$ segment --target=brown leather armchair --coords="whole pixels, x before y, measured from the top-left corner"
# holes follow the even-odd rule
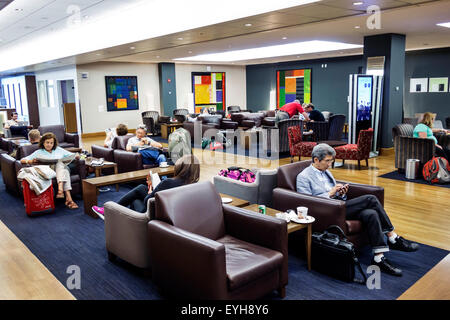
[[[221,199],[211,182],[203,182],[157,192],[155,199],[155,220],[151,220],[148,225],[153,282],[169,295],[191,299],[255,299],[263,297],[274,290],[278,290],[283,298],[288,280],[287,226],[285,221],[228,205],[222,205]]]
[[[38,129],[41,135],[42,135],[47,132],[51,132],[55,134],[57,138],[58,142],[58,145],[63,148],[75,147],[78,148],[79,146],[79,135],[76,133],[67,133],[66,134],[64,125],[51,125],[47,126],[39,126]]]
[[[278,187],[273,190],[273,205],[277,210],[284,211],[290,209],[294,209],[298,206],[305,206],[309,208],[308,214],[315,217],[316,221],[313,225],[313,230],[319,232],[324,231],[329,225],[337,225],[342,228],[349,240],[359,248],[367,243],[367,236],[359,220],[346,220],[346,207],[344,201],[314,196],[298,193],[296,187],[296,181],[297,175],[311,164],[311,159],[280,166],[278,170]],[[376,186],[367,185],[363,184],[349,183],[349,189],[347,194],[348,200],[363,195],[372,194],[376,196],[383,205],[384,203],[384,188]],[[349,182],[338,181],[338,183],[347,183]]]

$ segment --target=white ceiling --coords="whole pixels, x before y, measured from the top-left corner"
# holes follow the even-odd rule
[[[436,23],[450,21],[450,0],[432,1],[408,0],[397,1],[393,0],[366,0],[362,6],[353,6],[354,0],[323,0],[319,2],[207,26],[136,42],[132,42],[117,46],[50,61],[8,71],[7,73],[39,70],[73,64],[80,64],[104,61],[155,63],[156,62],[175,62],[171,59],[195,55],[310,40],[325,40],[359,44],[363,44],[363,36],[386,33],[398,33],[406,35],[406,49],[411,50],[450,46],[450,29],[436,26]],[[15,12],[14,18],[0,20],[0,46],[13,43],[49,28],[56,28],[65,22],[70,13],[65,12],[68,4],[76,4],[81,8],[80,19],[90,19],[103,9],[106,3],[122,5],[124,1],[116,0],[57,0],[37,0],[32,2],[35,7],[28,16],[20,16],[21,12]],[[237,64],[242,65],[338,56],[361,54],[362,48],[316,54],[296,55],[266,59],[247,60],[224,64]],[[381,19],[381,29],[369,30],[366,25],[367,17],[366,8],[374,3],[382,8]],[[2,11],[13,10],[20,0],[16,0]],[[126,1],[129,6],[139,1]],[[252,27],[244,27],[245,23],[251,23]]]

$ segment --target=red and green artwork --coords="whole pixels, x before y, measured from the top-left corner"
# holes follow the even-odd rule
[[[277,108],[281,107],[287,103],[292,102],[297,99],[302,103],[311,103],[311,69],[298,69],[296,70],[285,70],[277,71]]]

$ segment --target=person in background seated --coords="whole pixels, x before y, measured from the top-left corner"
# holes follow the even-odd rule
[[[311,102],[304,107],[305,112],[309,114],[308,115],[312,122],[313,121],[325,121],[325,119],[323,115],[319,110],[315,110],[315,108],[313,104]]]
[[[185,155],[176,161],[174,168],[174,177],[163,180],[153,189],[150,176],[147,177],[147,186],[142,184],[136,187],[120,198],[117,203],[123,206],[128,207],[132,206],[135,211],[143,213],[147,212],[147,207],[148,199],[154,197],[157,192],[177,187],[184,185],[198,182],[200,173],[200,164],[198,158],[193,155]],[[104,214],[104,207],[94,206],[91,209],[102,218]]]
[[[450,163],[450,151],[447,146],[440,146],[436,138],[433,134],[435,132],[446,132],[446,129],[433,129],[433,123],[434,121],[432,113],[428,112],[423,114],[423,118],[420,123],[415,126],[413,133],[413,137],[420,138],[424,138],[433,139],[436,147],[435,152],[436,152],[436,156],[441,157],[445,157]]]
[[[113,139],[117,136],[123,136],[127,134],[128,134],[128,127],[124,124],[120,124],[114,129],[116,130],[108,129],[107,128],[107,133],[106,138],[104,142],[104,147],[111,148]]]
[[[36,129],[33,129],[29,131],[28,136],[28,140],[29,140],[31,144],[38,144],[41,138],[40,132]]]
[[[5,129],[9,129],[10,130],[12,135],[16,135],[26,137],[28,136],[28,129],[32,128],[32,126],[20,126],[18,122],[17,121],[18,117],[18,113],[17,112],[13,112],[12,114],[12,118],[11,119],[6,121],[4,127]]]
[[[389,248],[409,252],[418,250],[418,244],[409,241],[399,236],[394,232],[394,228],[388,216],[379,200],[373,195],[364,195],[348,200],[346,195],[349,188],[348,184],[344,185],[338,184],[329,170],[336,154],[334,149],[328,145],[323,143],[317,145],[313,148],[312,155],[313,163],[308,167],[298,174],[296,181],[297,192],[310,195],[333,199],[338,199],[346,202],[346,220],[359,220],[367,231],[374,255],[371,263],[377,265],[383,271],[392,275],[398,276],[402,276],[402,270],[396,267],[384,256],[384,252],[388,252]],[[387,237],[387,245],[385,234]]]
[[[310,119],[307,114],[304,110],[299,100],[293,100],[295,101],[286,104],[280,108],[276,114],[275,119],[275,124],[278,125],[278,123],[282,120],[288,119],[293,117],[294,115],[299,114],[303,115],[305,121],[310,121]]]
[[[147,137],[147,131],[145,125],[140,125],[136,130],[136,136],[129,139],[126,148],[127,151],[134,151],[133,148],[145,147],[148,146],[160,149],[162,148],[162,144],[155,141]],[[151,152],[146,152],[146,150],[139,150],[143,157],[143,164],[156,164],[160,165],[161,162],[167,162],[165,155],[161,153],[161,154],[156,150],[148,150]]]
[[[58,146],[57,138],[52,132],[47,132],[40,138],[39,145],[39,149],[34,152],[30,155],[21,159],[20,162],[23,164],[37,164],[40,162],[36,159],[41,157],[61,160],[62,158],[72,155],[72,153]],[[64,193],[66,198],[65,205],[70,209],[78,209],[77,205],[73,200],[71,196],[70,190],[72,190],[71,186],[70,173],[68,167],[61,161],[58,162],[49,166],[56,172],[56,178],[58,186],[58,190],[56,198],[64,198]]]

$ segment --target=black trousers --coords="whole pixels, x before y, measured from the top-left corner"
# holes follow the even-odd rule
[[[346,220],[358,220],[362,222],[363,226],[367,231],[369,236],[369,240],[375,254],[389,251],[386,241],[385,233],[393,231],[394,229],[387,214],[378,199],[378,198],[373,195],[366,195],[351,199],[346,201]]]
[[[28,139],[28,127],[26,126],[12,126],[10,127],[11,135],[16,136],[22,136],[26,138],[24,139]]]
[[[145,199],[148,194],[148,187],[142,184],[141,184],[130,191],[120,198],[118,202],[117,203],[123,206],[128,207],[135,211],[143,213],[147,211],[147,206],[145,200]]]

